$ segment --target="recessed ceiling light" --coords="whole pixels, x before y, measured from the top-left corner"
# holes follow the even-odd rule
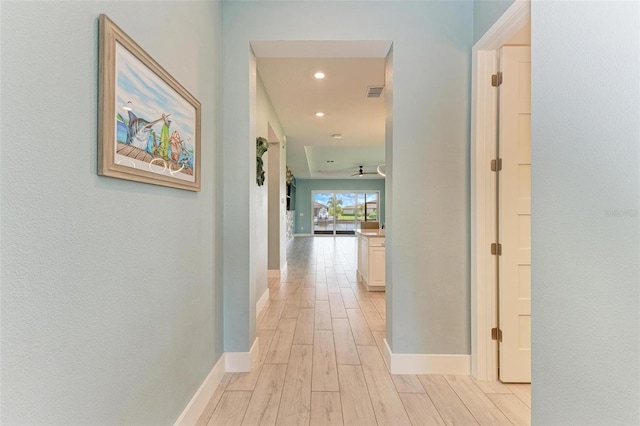
[[[322,112],[316,112],[315,115],[317,117],[323,117],[325,114]]]
[[[315,78],[318,79],[323,79],[325,76],[326,75],[322,72],[316,72],[314,75]]]
[[[332,136],[331,134],[332,138],[337,139],[341,139],[342,137],[342,135],[340,134],[332,134]]]

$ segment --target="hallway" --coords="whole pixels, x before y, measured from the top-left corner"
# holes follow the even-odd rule
[[[260,351],[258,365],[249,373],[227,373],[198,421],[198,425],[248,425],[269,424],[292,425],[438,425],[442,424],[481,425],[530,425],[530,385],[478,382],[467,376],[421,375],[390,375],[383,359],[385,328],[385,292],[366,292],[356,281],[356,237],[305,237],[293,240],[288,247],[288,273],[280,279],[269,280],[270,300],[256,319]]]

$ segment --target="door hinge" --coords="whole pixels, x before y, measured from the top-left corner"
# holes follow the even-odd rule
[[[501,85],[502,81],[502,72],[498,72],[498,73],[492,75],[491,78],[491,83],[492,87],[498,87]]]
[[[495,171],[493,172],[500,171],[502,168],[502,159],[498,158],[498,159],[491,160],[491,171]]]
[[[500,256],[501,254],[501,244],[499,243],[492,243],[491,246],[491,254]]]
[[[502,342],[502,332],[500,329],[496,328],[492,328],[491,331],[491,339],[494,340],[501,342]]]

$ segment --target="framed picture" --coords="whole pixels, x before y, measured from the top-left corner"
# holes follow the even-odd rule
[[[98,174],[112,177],[200,192],[200,148],[201,106],[198,100],[194,97],[103,13],[99,18],[99,82],[98,157]]]

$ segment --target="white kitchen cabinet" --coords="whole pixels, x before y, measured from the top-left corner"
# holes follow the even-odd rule
[[[358,277],[369,291],[385,291],[385,237],[384,230],[361,230],[356,232],[358,239]]]

